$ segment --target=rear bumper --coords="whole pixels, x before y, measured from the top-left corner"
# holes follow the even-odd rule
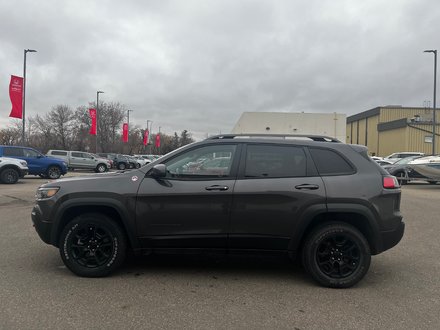
[[[405,224],[404,222],[400,222],[400,224],[394,229],[380,232],[381,239],[382,243],[382,245],[381,249],[376,252],[380,253],[389,249],[393,247],[399,243],[403,236],[405,228]]]

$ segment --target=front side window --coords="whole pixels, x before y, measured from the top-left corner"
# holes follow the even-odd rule
[[[271,178],[294,177],[306,176],[306,156],[302,147],[288,146],[258,145],[250,145],[247,147],[245,173],[245,177],[252,178]]]
[[[76,157],[81,158],[82,157],[82,153],[78,152],[73,152],[71,153],[72,157]]]
[[[213,146],[207,146],[201,147],[187,151],[172,159],[166,162],[168,174],[170,177],[183,178],[221,177],[226,177],[230,175],[236,150],[236,145],[217,145]]]
[[[33,158],[37,158],[40,154],[40,153],[34,150],[30,149],[23,149],[23,151],[24,157]]]

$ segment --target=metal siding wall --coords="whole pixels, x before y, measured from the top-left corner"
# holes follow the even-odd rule
[[[366,119],[363,119],[359,121],[359,132],[358,137],[359,135],[359,140],[357,143],[357,144],[366,145],[365,137],[366,131]]]
[[[426,124],[428,125],[417,125],[417,127],[426,130],[430,132],[422,131],[418,129],[411,127],[408,128],[408,145],[409,151],[414,151],[423,152],[426,154],[432,154],[432,143],[425,143],[425,136],[432,136],[432,125]],[[436,153],[440,152],[439,142],[440,144],[440,137],[436,135]],[[439,133],[439,129],[438,124],[436,128],[437,130],[437,134]]]
[[[371,155],[373,153],[378,154],[378,137],[377,126],[379,122],[379,116],[368,117],[368,137],[367,146]]]
[[[380,117],[380,122],[387,122],[399,119],[406,118],[411,118],[415,116],[415,115],[426,116],[431,116],[433,115],[428,115],[431,113],[429,109],[417,108],[388,108],[384,107],[386,108],[381,108]]]
[[[396,130],[384,131],[379,133],[380,143],[380,148],[378,156],[382,156],[383,157],[395,152],[404,151],[408,151],[406,145],[406,140],[405,136],[405,132],[408,128],[401,128]]]

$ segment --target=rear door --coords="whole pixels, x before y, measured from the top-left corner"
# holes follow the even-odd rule
[[[323,181],[317,174],[307,150],[299,146],[267,144],[248,144],[246,148],[242,153],[239,176],[235,186],[228,241],[230,249],[253,249],[282,250],[286,249],[298,223],[307,210],[314,206],[322,208],[326,207],[326,196]]]

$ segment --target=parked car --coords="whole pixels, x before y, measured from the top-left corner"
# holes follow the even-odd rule
[[[13,158],[4,157],[0,157],[0,182],[6,184],[12,184],[16,183],[19,179],[24,177],[28,172],[28,167],[26,161]]]
[[[412,161],[416,159],[421,158],[421,156],[412,156],[401,159],[393,164],[384,166],[382,167],[390,173],[390,174],[395,176],[401,185],[406,184],[413,180],[423,180],[436,185],[437,181],[431,179],[421,174],[414,169],[410,166],[408,164]]]
[[[381,166],[393,165],[393,162],[392,162],[385,160],[381,159],[383,160],[374,160]]]
[[[98,173],[106,172],[111,168],[111,164],[110,160],[91,154],[87,152],[78,151],[56,150],[49,150],[46,155],[50,157],[54,157],[63,159],[67,163],[68,169],[72,170],[77,169],[85,169],[92,170]]]
[[[121,155],[126,158],[129,164],[129,167],[130,169],[142,167],[141,166],[140,164],[135,157],[128,155]]]
[[[21,159],[27,162],[29,171],[28,170],[29,174],[34,175],[39,175],[39,176],[51,179],[57,179],[66,174],[67,172],[67,163],[61,159],[56,158],[48,157],[44,155],[40,152],[34,149],[29,147],[17,146],[10,146],[2,145],[0,148],[0,157],[8,157],[12,158]]]
[[[139,167],[143,166],[151,162],[151,160],[144,158],[140,156],[131,156],[136,159],[137,162],[140,166]]]
[[[61,258],[68,269],[79,276],[96,277],[109,275],[122,264],[129,249],[137,253],[158,253],[213,250],[217,252],[270,252],[301,259],[306,270],[319,284],[330,287],[350,287],[362,279],[369,269],[371,257],[395,246],[403,236],[404,224],[400,210],[401,190],[397,180],[370,158],[367,147],[342,143],[332,138],[315,136],[284,139],[276,136],[243,136],[231,134],[211,137],[176,150],[148,165],[131,171],[106,173],[96,177],[74,178],[44,184],[38,188],[32,218],[36,230],[42,240],[59,248]],[[222,173],[184,172],[188,165],[199,159],[212,159],[219,155],[229,155],[228,165],[219,163]]]
[[[386,160],[391,162],[394,163],[399,160],[407,157],[420,156],[424,156],[425,154],[421,152],[395,152],[397,153],[393,153],[383,158],[383,160]]]
[[[124,155],[113,153],[98,153],[99,156],[104,157],[113,161],[113,167],[119,170],[124,170],[130,168],[130,163],[128,159]]]

